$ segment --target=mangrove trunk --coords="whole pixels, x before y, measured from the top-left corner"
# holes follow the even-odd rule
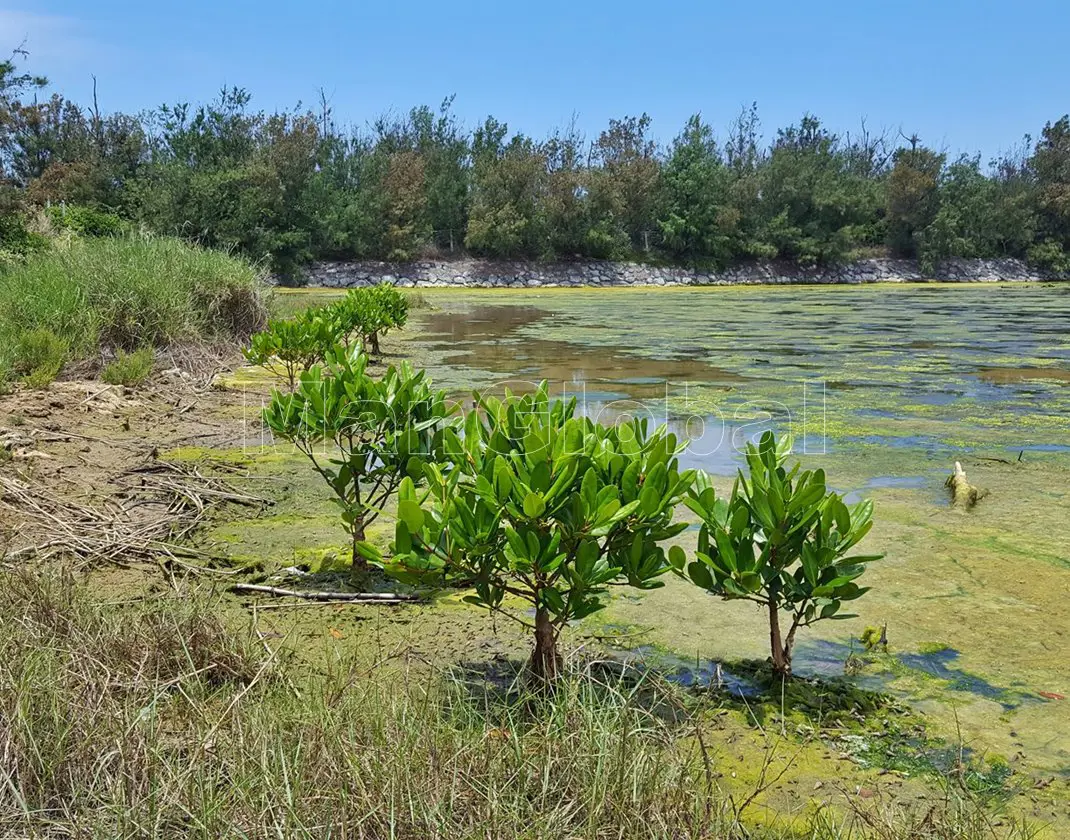
[[[768,603],[770,634],[770,642],[772,663],[775,676],[786,678],[791,676],[791,652],[790,645],[785,645],[781,632],[778,607],[775,598],[771,598]]]
[[[536,682],[545,683],[553,682],[559,674],[561,661],[557,648],[557,636],[547,609],[541,606],[536,609],[535,622],[535,647],[529,665],[531,674]]]

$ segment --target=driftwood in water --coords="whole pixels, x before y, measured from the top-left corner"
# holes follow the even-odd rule
[[[953,505],[967,508],[971,508],[979,501],[988,495],[988,490],[979,488],[969,483],[960,462],[954,462],[954,472],[947,478],[946,485],[951,491]]]
[[[239,583],[228,587],[232,593],[263,594],[279,597],[290,597],[316,601],[331,601],[354,602],[383,605],[417,602],[421,600],[420,596],[401,593],[359,593],[328,591],[312,591],[294,590],[270,586]]]

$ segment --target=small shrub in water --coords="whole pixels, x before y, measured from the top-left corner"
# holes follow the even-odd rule
[[[336,330],[347,345],[351,336],[358,337],[368,352],[376,356],[380,354],[379,339],[390,330],[403,327],[407,320],[410,302],[406,295],[387,282],[372,287],[349,290],[345,298],[328,308],[329,315],[334,321]]]
[[[827,490],[824,470],[802,471],[799,464],[786,468],[792,440],[786,437],[778,444],[772,433],[766,432],[757,446],[749,444],[746,453],[749,477],[740,472],[729,499],[718,499],[708,478],[701,474],[685,503],[702,519],[696,559],[685,565],[679,552],[670,555],[677,572],[702,588],[727,600],[751,600],[768,612],[771,655],[775,675],[789,677],[797,631],[820,620],[856,617],[839,611],[844,603],[858,598],[868,590],[855,584],[869,563],[881,555],[851,555],[851,551],[872,527],[872,503],[867,501],[848,507],[837,494]],[[781,614],[785,612],[790,622],[786,633],[782,633]]]
[[[289,320],[274,320],[269,322],[265,330],[252,336],[249,347],[243,351],[247,361],[277,375],[284,375],[291,391],[295,390],[299,373],[323,362],[336,343],[337,325],[334,319],[320,310],[308,310]]]
[[[152,347],[146,347],[130,353],[120,350],[113,361],[106,365],[101,374],[101,379],[106,383],[112,385],[132,386],[142,383],[151,373],[154,361],[154,353]]]
[[[558,638],[564,626],[604,608],[610,584],[627,584],[642,590],[663,585],[657,578],[671,568],[663,542],[681,533],[688,525],[672,521],[675,507],[687,494],[696,472],[678,470],[677,441],[663,426],[649,433],[645,419],[609,427],[576,414],[576,399],[550,402],[545,381],[534,395],[479,398],[479,407],[467,415],[463,439],[448,428],[443,432],[449,471],[436,464],[426,468],[429,490],[421,500],[408,478],[400,485],[393,565],[387,569],[404,580],[443,579],[475,586],[468,601],[497,611],[509,595],[529,604],[534,612],[534,646],[529,670],[538,682],[555,680],[559,670]]]

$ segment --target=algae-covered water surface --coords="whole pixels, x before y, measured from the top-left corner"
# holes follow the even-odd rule
[[[858,603],[859,619],[815,626],[800,645],[797,667],[802,673],[841,674],[863,626],[887,624],[889,654],[872,658],[856,679],[900,693],[935,717],[959,726],[968,744],[1054,772],[1070,772],[1070,613],[1070,284],[601,290],[424,291],[431,308],[416,311],[404,338],[409,354],[430,369],[437,383],[461,395],[471,388],[522,389],[546,378],[559,393],[577,395],[585,411],[607,418],[636,413],[669,423],[689,444],[683,460],[722,477],[721,487],[729,488],[743,442],[769,426],[794,432],[798,454],[808,466],[824,466],[834,486],[853,497],[867,496],[876,502],[876,525],[866,549],[887,554],[866,576],[872,591]],[[697,674],[713,659],[766,656],[765,624],[755,607],[714,600],[678,580],[658,591],[618,597],[598,619],[608,627],[626,627],[632,644],[698,663]],[[943,482],[956,460],[991,494],[969,512],[950,508]]]

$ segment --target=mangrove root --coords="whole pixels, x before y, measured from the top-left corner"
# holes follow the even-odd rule
[[[953,505],[967,508],[971,508],[979,501],[988,495],[989,491],[970,484],[959,461],[954,463],[954,472],[947,478],[946,485],[951,491]]]
[[[290,597],[318,601],[332,601],[355,602],[383,605],[417,602],[421,600],[419,595],[400,593],[363,593],[320,591],[308,591],[294,590],[271,586],[239,583],[228,588],[233,593],[254,593],[270,595],[278,597]]]

